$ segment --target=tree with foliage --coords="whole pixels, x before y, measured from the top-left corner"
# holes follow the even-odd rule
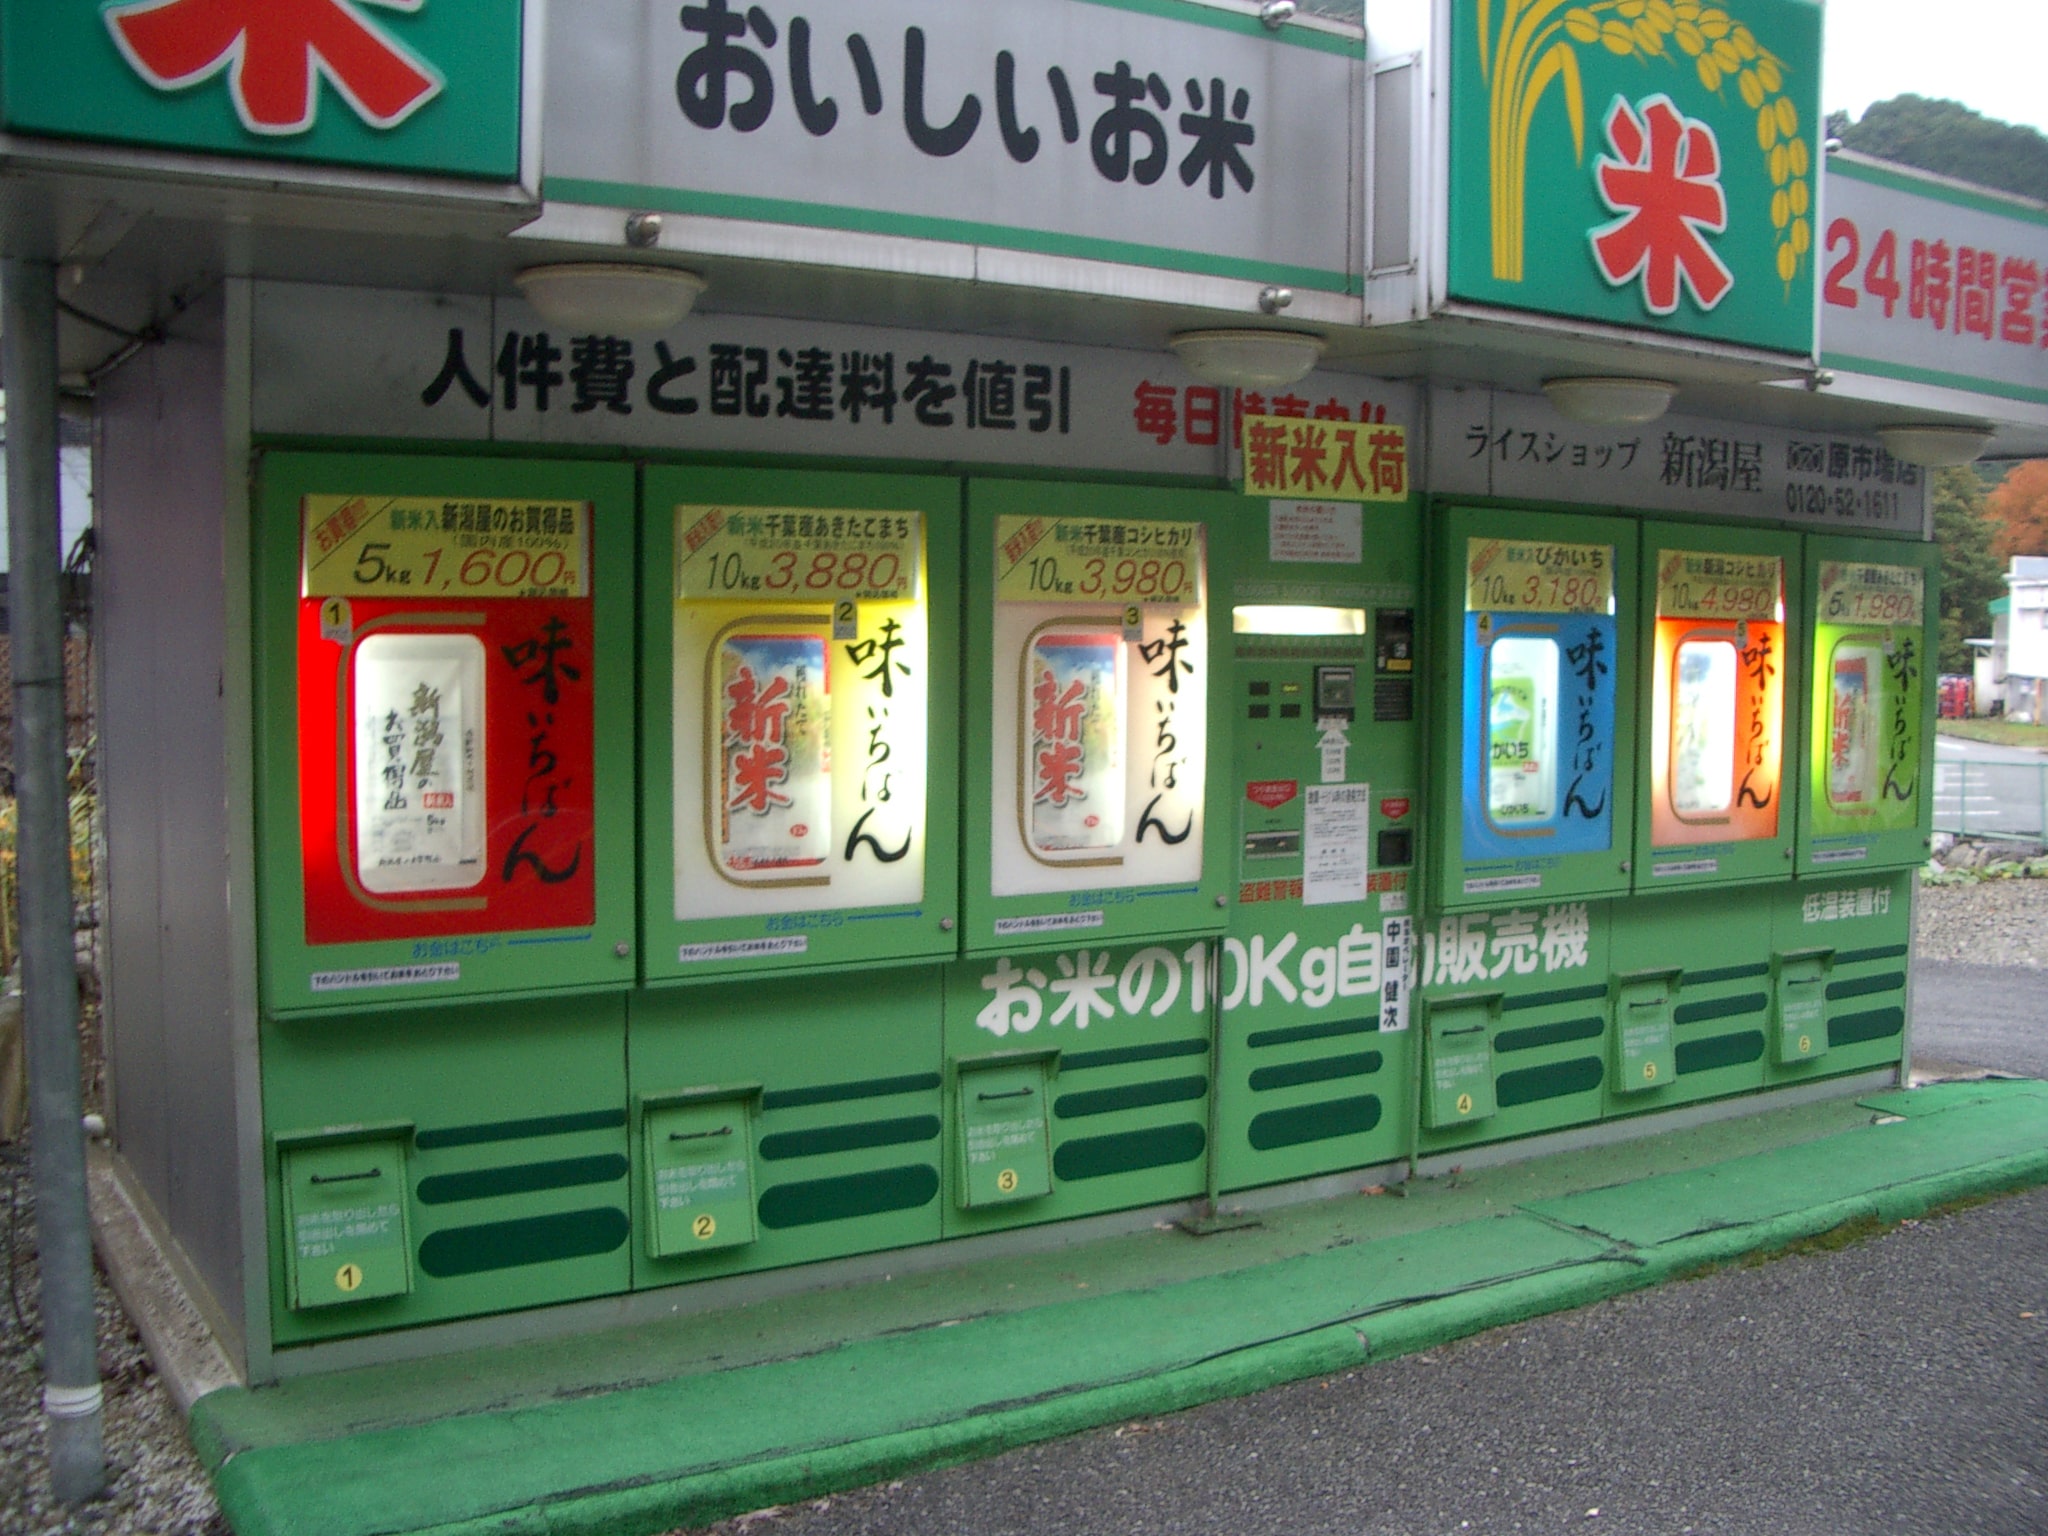
[[[1934,532],[1942,557],[1939,670],[1946,673],[1971,671],[1973,655],[1965,640],[1990,635],[1989,602],[2005,594],[2002,559],[1993,547],[1998,527],[1987,512],[1986,496],[1978,473],[1968,466],[1934,471],[1932,482]]]
[[[1860,121],[1849,122],[1843,113],[1829,116],[1829,132],[1849,150],[2041,201],[2048,201],[2048,138],[2032,128],[1985,117],[1961,103],[1906,94],[1870,106]]]
[[[2048,555],[2048,460],[2031,460],[2015,465],[1987,499],[1987,509],[1999,526],[1995,547],[1999,558]]]

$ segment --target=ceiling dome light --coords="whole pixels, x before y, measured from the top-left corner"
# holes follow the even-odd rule
[[[1878,435],[1885,449],[1894,459],[1928,468],[1955,467],[1975,462],[1988,445],[1994,432],[1988,425],[1924,423],[1886,426],[1878,428]]]
[[[1645,423],[1663,416],[1677,392],[1677,386],[1669,381],[1615,376],[1592,376],[1546,380],[1541,387],[1554,408],[1570,420],[1597,425],[1628,425]]]
[[[1193,374],[1207,382],[1239,388],[1264,389],[1285,387],[1299,381],[1315,367],[1326,345],[1322,337],[1298,332],[1252,329],[1224,329],[1183,332],[1170,337],[1167,344]]]
[[[536,266],[516,273],[513,281],[527,301],[552,326],[579,332],[642,335],[665,331],[682,321],[707,285],[699,274],[678,268],[622,263],[590,262]]]

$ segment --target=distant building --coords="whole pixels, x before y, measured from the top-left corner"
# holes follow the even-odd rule
[[[2048,558],[2015,556],[2005,577],[2009,595],[1991,603],[1992,636],[1969,641],[1978,651],[1976,666],[1976,694],[1979,709],[1988,712],[1999,702],[2008,718],[2031,721],[2048,718]]]

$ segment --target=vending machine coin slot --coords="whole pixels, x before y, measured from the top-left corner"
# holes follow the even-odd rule
[[[1050,1083],[1058,1067],[1058,1051],[1020,1053],[1008,1052],[956,1064],[960,1150],[959,1205],[969,1209],[1007,1204],[1046,1196],[1052,1189],[1049,1120]]]
[[[1625,1094],[1643,1092],[1670,1086],[1676,1075],[1673,1008],[1680,973],[1675,969],[1636,972],[1614,978],[1614,1092]]]
[[[298,1310],[357,1303],[409,1294],[412,1290],[407,1157],[413,1124],[393,1122],[335,1132],[286,1133],[276,1137],[281,1186],[289,1306]]]
[[[1349,665],[1322,665],[1314,668],[1313,679],[1315,711],[1318,718],[1338,718],[1348,721],[1356,717],[1356,667]]]
[[[1438,1129],[1491,1118],[1497,1108],[1491,1040],[1503,997],[1499,993],[1461,995],[1428,1001],[1427,1053],[1423,1100],[1425,1124]]]
[[[1773,999],[1775,1055],[1780,1066],[1816,1060],[1828,1051],[1827,988],[1835,953],[1831,948],[1782,953],[1775,957],[1776,974]]]
[[[643,1145],[643,1199],[651,1218],[647,1224],[647,1251],[652,1258],[674,1258],[753,1243],[757,1237],[753,1163],[753,1113],[762,1088],[755,1083],[644,1096],[641,1101]]]

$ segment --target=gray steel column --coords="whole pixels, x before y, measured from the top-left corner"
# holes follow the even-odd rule
[[[54,268],[49,262],[8,259],[0,267],[0,359],[6,391],[9,558],[8,597],[14,679],[14,749],[24,1017],[30,1075],[33,1161],[49,1458],[52,1491],[67,1504],[98,1495],[105,1483],[90,1226],[82,1122],[66,761],[57,432],[57,376]]]

